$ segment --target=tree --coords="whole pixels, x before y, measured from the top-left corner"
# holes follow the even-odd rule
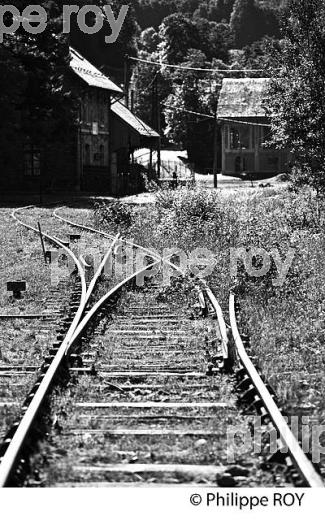
[[[253,77],[269,77],[274,74],[274,70],[277,66],[278,60],[277,58],[282,48],[282,42],[273,38],[267,36],[262,39],[250,45],[244,47],[241,53],[237,59],[237,68],[250,70],[254,69],[258,72],[252,72],[249,74]]]
[[[72,28],[70,38],[72,45],[76,47],[79,52],[100,69],[118,83],[123,83],[124,79],[124,64],[126,55],[132,56],[136,56],[138,51],[137,44],[137,39],[140,34],[140,29],[136,20],[136,14],[137,0],[134,0],[129,6],[128,12],[116,42],[109,44],[105,43],[105,36],[111,35],[111,29],[108,23],[105,21],[103,29],[97,33],[90,35],[81,31],[76,22],[76,17],[72,17]],[[110,4],[116,17],[123,4],[129,4],[123,0],[111,0]],[[76,4],[93,4],[102,7],[107,4],[107,0],[77,0]]]
[[[142,29],[153,26],[156,30],[166,17],[175,12],[179,10],[178,2],[175,0],[140,0],[136,8],[136,17],[139,24]]]
[[[187,53],[190,48],[199,48],[200,37],[198,29],[196,25],[193,21],[181,14],[177,13],[165,18],[159,29],[159,33],[161,41],[161,48],[163,57],[171,64],[177,64],[182,62]]]
[[[262,8],[256,4],[255,0],[236,0],[232,12],[230,22],[230,26],[234,36],[235,45],[239,48],[250,44],[266,35],[273,36],[278,36],[279,29],[278,25],[276,12],[271,9]]]
[[[148,28],[143,31],[142,31],[139,42],[139,48],[144,51],[150,53],[157,51],[157,49],[159,41],[159,36],[155,29],[152,27],[148,27]]]
[[[288,0],[287,10],[284,14],[284,24],[285,38],[282,52],[279,56],[278,69],[271,88],[270,113],[275,144],[280,148],[287,148],[293,155],[294,171],[294,180],[299,184],[310,184],[320,192],[325,190],[325,91],[324,87],[325,83],[325,7],[322,0]]]
[[[232,41],[232,36],[228,24],[211,22],[201,18],[196,18],[193,23],[194,23],[198,33],[198,41],[197,48],[204,53],[209,61],[214,58],[219,59],[224,61],[228,61],[228,54]]]
[[[169,68],[162,70],[154,65],[143,63],[139,63],[133,71],[133,86],[135,93],[135,111],[138,116],[150,125],[156,126],[156,114],[153,114],[153,109],[157,100],[154,99],[154,84],[156,80],[158,101],[160,108],[160,118],[162,131],[165,127],[164,107],[163,103],[173,91],[172,81]],[[150,54],[140,50],[139,57],[149,61],[155,61],[159,60],[157,52]]]
[[[43,145],[61,138],[74,122],[74,102],[70,91],[65,82],[69,69],[69,49],[67,35],[62,35],[62,1],[49,1],[42,4],[47,11],[48,21],[45,31],[39,34],[33,35],[21,28],[13,35],[6,36],[3,45],[6,53],[1,55],[6,57],[8,63],[16,65],[18,70],[25,80],[17,85],[5,85],[2,94],[8,98],[11,105],[22,111],[24,116],[22,120],[22,132],[24,136],[28,136],[35,144]],[[21,12],[24,3],[16,0],[15,5]]]
[[[176,70],[173,75],[174,92],[167,98],[165,112],[167,126],[166,131],[167,137],[182,147],[187,148],[189,160],[201,166],[212,166],[213,140],[213,116],[215,111],[218,94],[218,89],[216,85],[217,76],[211,73],[207,76],[206,72]],[[212,67],[203,52],[195,49],[190,49],[182,65],[190,67],[207,68]]]
[[[11,159],[17,152],[17,145],[20,137],[19,126],[19,115],[18,108],[21,104],[26,77],[23,68],[19,62],[8,49],[6,43],[0,46],[0,90],[1,94],[0,99],[0,171],[6,167],[7,163],[11,163]]]
[[[194,12],[194,16],[205,18],[208,20],[217,22],[221,23],[222,22],[229,22],[235,0],[208,0],[199,4],[198,9]]]

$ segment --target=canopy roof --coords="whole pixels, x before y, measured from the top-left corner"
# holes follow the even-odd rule
[[[145,123],[137,116],[128,109],[125,105],[118,101],[112,102],[111,108],[112,112],[143,137],[155,138],[159,138],[159,134],[155,131],[148,125]]]

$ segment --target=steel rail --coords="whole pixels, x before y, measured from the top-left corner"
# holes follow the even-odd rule
[[[225,362],[229,357],[229,351],[228,347],[229,343],[227,332],[227,329],[221,308],[217,300],[210,289],[205,282],[206,293],[216,313],[221,337],[221,341],[222,355]],[[155,252],[141,246],[129,240],[123,238],[122,241],[127,244],[136,247],[140,249],[153,258],[159,258],[161,262],[165,263],[183,275],[185,274],[178,266],[165,257],[163,257]],[[110,234],[102,231],[70,220],[63,217],[57,213],[62,207],[54,210],[53,215],[57,218],[65,223],[77,228],[90,231],[90,232],[98,234],[107,238],[113,238]]]
[[[111,256],[113,252],[113,249],[120,237],[120,236],[119,232],[113,239],[112,243],[111,243],[110,247],[104,256],[100,264],[89,285],[87,291],[85,299],[87,304],[89,300],[101,275],[104,268],[105,267],[108,260]]]
[[[50,242],[63,249],[74,261],[78,269],[81,280],[82,288],[80,301],[78,309],[65,337],[52,362],[45,374],[27,409],[20,422],[18,427],[11,440],[5,453],[1,459],[0,470],[0,487],[4,487],[7,483],[13,468],[15,465],[24,442],[30,430],[36,416],[61,363],[65,356],[66,348],[69,339],[79,322],[84,310],[87,290],[86,282],[83,269],[81,264],[71,250],[56,238],[43,232],[42,235]],[[16,214],[19,211],[15,209],[11,215],[14,220],[22,226],[39,234],[39,230],[30,225],[23,222]],[[18,210],[28,209],[35,206],[28,206]]]
[[[53,212],[53,216],[58,219],[67,224],[73,227],[92,232],[110,239],[113,239],[113,235],[97,229],[77,223],[59,215],[56,213],[63,208],[56,208]],[[147,254],[153,258],[157,260],[161,260],[162,256],[154,251],[144,247],[138,244],[135,244],[132,240],[128,240],[123,238],[122,240],[125,244],[133,246]],[[174,267],[173,264],[170,265]]]
[[[216,313],[217,318],[221,337],[221,349],[224,362],[227,361],[229,357],[229,351],[228,347],[229,343],[227,331],[227,328],[221,307],[213,293],[210,288],[206,285],[206,293],[208,298]]]
[[[6,486],[21,451],[22,447],[45,397],[62,362],[69,350],[82,333],[89,322],[110,297],[126,284],[151,269],[165,261],[172,267],[182,273],[180,268],[159,255],[141,246],[135,246],[137,247],[156,260],[152,263],[129,276],[108,291],[92,308],[81,320],[87,304],[102,271],[109,257],[112,253],[114,246],[119,239],[119,234],[115,237],[89,227],[88,230],[104,236],[112,240],[112,244],[103,259],[87,290],[85,275],[82,265],[71,250],[67,247],[58,239],[41,231],[43,237],[49,241],[62,248],[74,261],[79,271],[82,287],[81,297],[78,310],[68,331],[49,367],[46,371],[37,390],[34,395],[15,432],[6,451],[1,460],[0,469],[0,487]],[[16,214],[16,209],[11,215],[15,220],[26,228],[39,234],[39,230],[19,219]],[[65,221],[69,224],[87,230],[87,226],[81,226],[58,216],[59,219]],[[217,305],[214,305],[219,320],[220,313]],[[123,240],[123,242],[134,245],[131,241]],[[34,206],[28,206],[19,210],[27,209]]]
[[[118,237],[116,237],[100,266],[97,272],[91,285],[91,291],[87,291],[87,288],[84,271],[81,264],[72,251],[67,247],[57,238],[42,232],[42,236],[52,243],[63,249],[72,258],[78,269],[80,275],[82,287],[81,297],[78,309],[65,337],[60,346],[44,376],[27,409],[20,422],[18,427],[11,440],[5,453],[1,459],[0,470],[0,487],[4,487],[7,483],[23,445],[38,412],[59,368],[68,351],[72,336],[85,310],[86,305],[91,295],[93,289],[109,256],[112,252],[114,244]],[[16,214],[18,210],[12,211],[12,217],[17,222],[26,228],[39,234],[39,230],[19,219]],[[20,208],[20,210],[32,207],[28,206],[24,208]]]
[[[71,339],[67,348],[70,348],[84,330],[86,326],[89,322],[112,295],[113,295],[120,289],[135,278],[145,273],[149,269],[155,267],[161,263],[160,260],[154,262],[130,275],[124,279],[112,288],[97,302],[93,306],[89,311],[84,317],[77,327]]]
[[[247,372],[255,388],[263,402],[274,426],[278,432],[283,445],[287,448],[291,458],[298,470],[305,480],[309,487],[324,487],[324,483],[321,477],[316,471],[312,463],[307,457],[300,446],[298,441],[290,429],[279,409],[254,366],[247,353],[239,333],[237,323],[235,311],[235,296],[231,292],[229,302],[229,313],[232,332],[236,347],[238,356],[243,366]]]

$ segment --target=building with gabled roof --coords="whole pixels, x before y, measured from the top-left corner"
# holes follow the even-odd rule
[[[267,113],[267,101],[270,78],[242,78],[240,79],[224,79],[222,85],[218,104],[217,117],[221,127],[222,141],[222,173],[230,175],[271,176],[287,170],[288,156],[287,152],[275,149],[266,144],[270,136],[270,123]]]
[[[119,94],[123,94],[123,90],[114,83],[98,69],[79,53],[74,49],[70,46],[70,67],[74,73],[78,76],[90,87],[99,88],[112,92]]]
[[[70,191],[78,190],[119,195],[138,189],[139,179],[132,176],[132,155],[136,149],[145,146],[154,146],[160,136],[130,111],[121,101],[124,96],[123,90],[74,49],[70,48],[70,62],[69,73],[66,82],[79,101],[76,117],[76,123],[69,131],[60,145],[49,143],[42,149],[28,139],[17,152],[13,164],[8,165],[7,170],[2,172],[0,183],[3,190],[17,189],[42,192],[59,190]]]
[[[137,149],[142,148],[156,149],[159,141],[159,134],[137,116],[122,102],[116,100],[111,103],[111,139],[112,161],[113,191],[116,193],[130,192],[137,191],[136,183],[142,182],[137,177],[137,171],[140,165],[136,165],[134,159],[134,153]]]

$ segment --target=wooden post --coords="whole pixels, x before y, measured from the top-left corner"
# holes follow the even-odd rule
[[[153,154],[152,145],[150,145],[150,149],[149,162],[149,173],[150,177],[152,175],[153,161]]]
[[[218,127],[217,117],[217,113],[215,110],[214,119],[214,126],[213,147],[214,154],[213,161],[213,170],[214,188],[218,187],[217,175],[218,167],[217,169],[218,151],[218,144],[217,140],[218,134],[217,135]]]
[[[161,169],[161,129],[160,108],[159,94],[158,83],[158,77],[157,75],[156,96],[157,116],[157,131],[159,135],[158,141],[157,154],[157,173],[158,179],[160,179]]]
[[[42,234],[40,222],[38,222],[38,226],[40,238],[42,247],[43,253],[45,264],[47,264],[47,259],[45,247],[43,238],[43,234]]]
[[[77,176],[77,180],[76,187],[77,191],[80,191],[82,187],[83,161],[83,149],[82,142],[81,121],[81,104],[79,104],[79,115],[78,119],[77,136],[77,153],[76,162]]]

